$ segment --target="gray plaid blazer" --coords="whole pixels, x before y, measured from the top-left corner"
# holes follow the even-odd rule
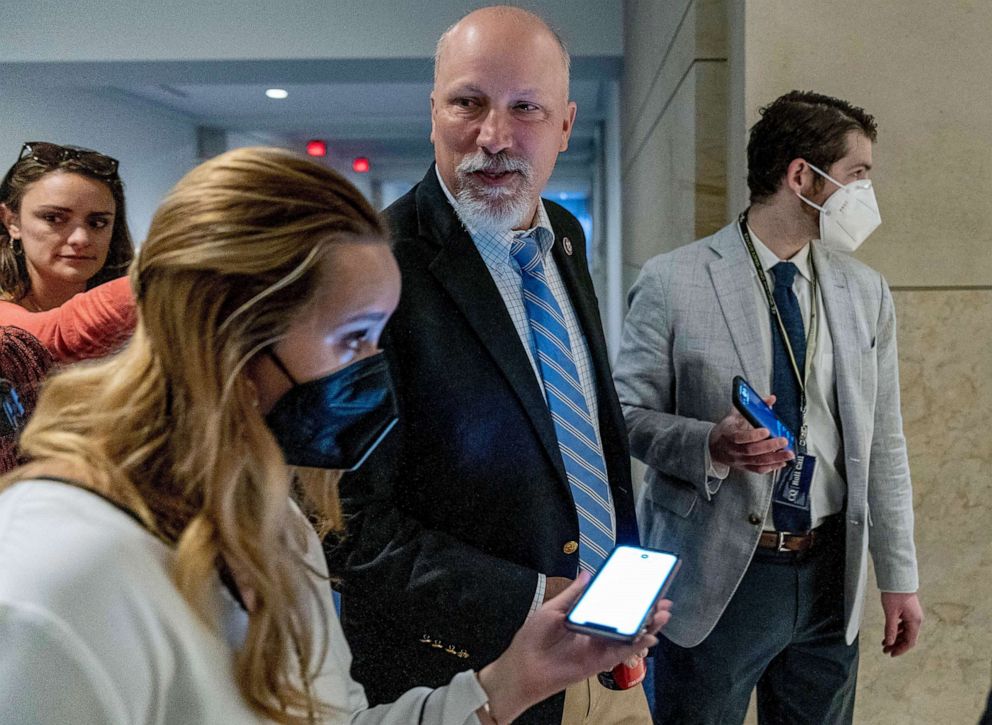
[[[733,470],[723,482],[706,477],[705,446],[712,427],[731,410],[731,379],[738,374],[755,381],[769,379],[771,361],[762,345],[761,327],[769,324],[768,312],[757,305],[753,267],[735,222],[711,236],[648,261],[633,288],[614,376],[629,432],[632,454],[649,466],[636,506],[643,544],[680,553],[684,563],[671,593],[676,608],[664,634],[677,645],[689,647],[700,643],[714,627],[736,589],[752,557],[771,498],[772,474],[761,475]],[[834,349],[835,386],[842,433],[847,488],[846,527],[845,623],[847,640],[852,643],[860,627],[869,550],[874,562],[878,586],[882,591],[911,592],[918,589],[911,484],[900,410],[895,319],[891,293],[880,274],[849,256],[813,246],[813,254]]]

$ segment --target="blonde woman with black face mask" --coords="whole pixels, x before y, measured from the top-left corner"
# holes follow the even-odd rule
[[[376,342],[398,299],[400,282],[381,219],[355,189],[337,174],[296,155],[269,149],[242,149],[206,162],[182,179],[159,208],[132,272],[140,320],[134,337],[122,354],[95,365],[76,367],[51,379],[21,441],[32,462],[3,479],[0,504],[0,721],[43,723],[508,723],[528,706],[655,643],[648,632],[629,645],[566,631],[563,617],[585,583],[585,577],[529,618],[503,655],[480,671],[460,673],[445,688],[411,690],[393,704],[368,709],[362,688],[349,677],[350,654],[334,613],[319,537],[340,523],[332,468],[357,465],[394,422],[395,411],[388,374]],[[656,609],[648,628],[654,632],[668,619],[667,602]]]

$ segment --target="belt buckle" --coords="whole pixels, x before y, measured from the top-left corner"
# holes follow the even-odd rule
[[[787,552],[792,551],[784,546],[785,538],[788,532],[780,532],[776,532],[777,537],[776,548],[776,552]]]

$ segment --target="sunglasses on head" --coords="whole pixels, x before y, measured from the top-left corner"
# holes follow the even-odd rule
[[[118,160],[92,150],[74,146],[64,146],[52,143],[32,141],[24,143],[19,154],[18,161],[29,158],[48,167],[55,167],[67,161],[72,161],[93,174],[100,177],[111,177],[117,175],[118,165]]]

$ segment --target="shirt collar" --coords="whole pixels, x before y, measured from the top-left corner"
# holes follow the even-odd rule
[[[555,241],[555,235],[544,205],[543,200],[539,199],[533,224],[528,230],[508,230],[501,232],[479,231],[465,227],[487,264],[505,264],[509,262],[511,242],[515,239],[530,236],[534,237],[540,247],[542,258],[545,258]],[[435,166],[435,172],[441,188],[453,209],[458,210],[457,202],[440,175],[439,169]]]
[[[759,259],[765,272],[770,272],[771,268],[781,261],[757,236],[752,227],[748,224],[747,228]],[[793,257],[786,261],[792,262],[797,268],[800,274],[808,281],[812,281],[810,262],[810,244],[806,244]]]

